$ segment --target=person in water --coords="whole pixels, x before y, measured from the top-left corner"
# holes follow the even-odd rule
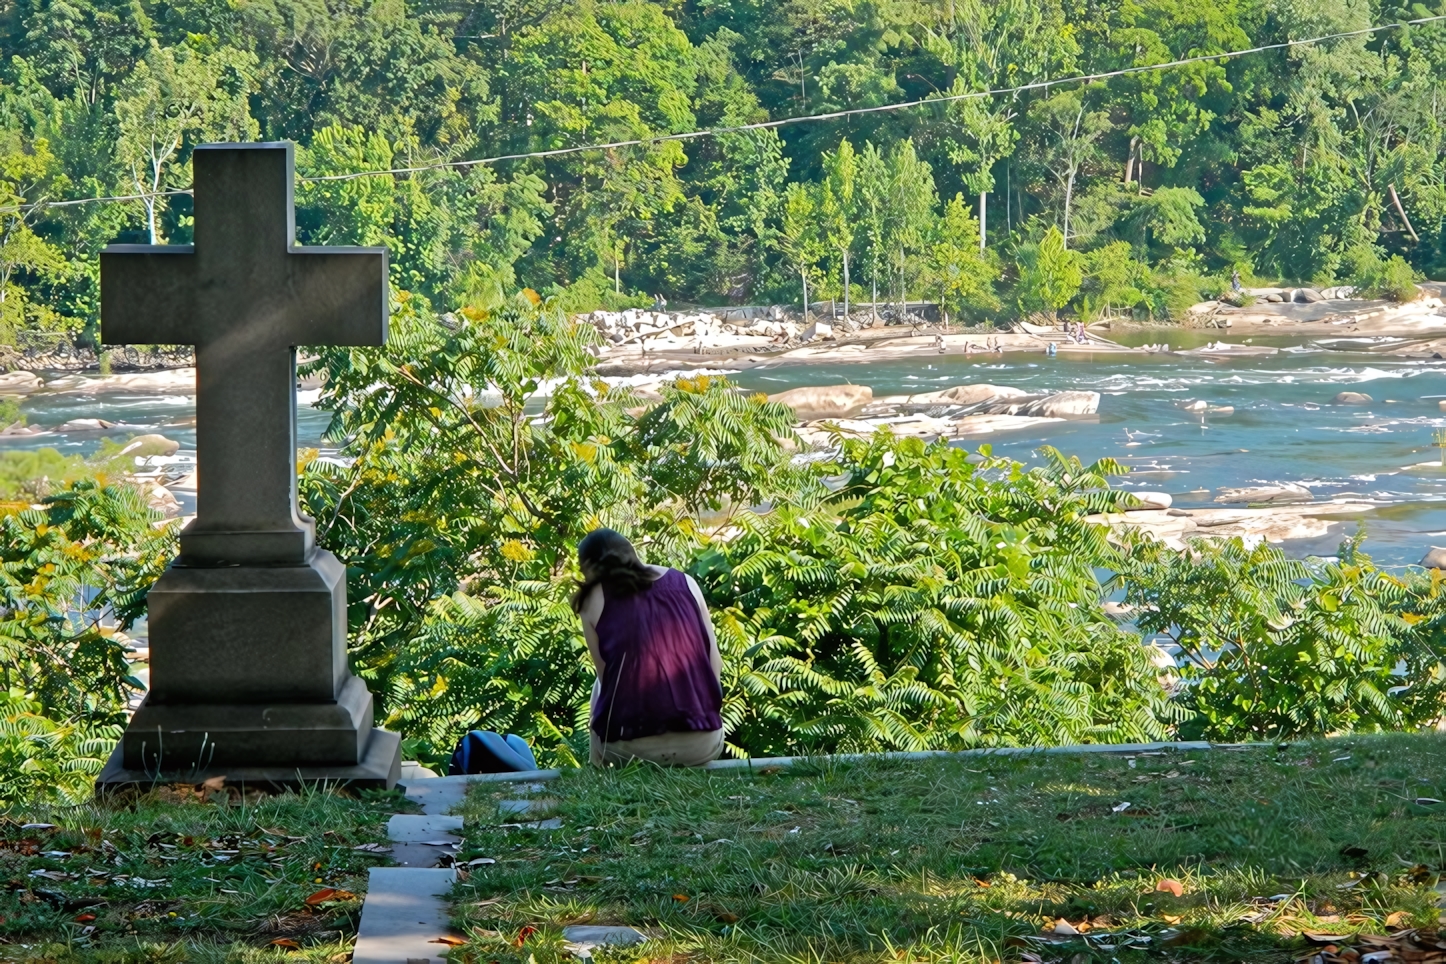
[[[581,621],[597,676],[591,703],[591,762],[597,766],[641,760],[674,766],[699,766],[719,757],[723,747],[721,658],[702,592],[692,579],[678,570],[644,564],[627,538],[604,527],[588,534],[578,545],[578,559],[583,579],[571,602]]]

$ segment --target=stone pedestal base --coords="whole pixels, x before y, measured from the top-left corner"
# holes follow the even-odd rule
[[[330,553],[318,549],[301,565],[171,566],[149,591],[150,688],[98,783],[99,788],[165,782],[198,783],[211,776],[227,776],[227,781],[292,785],[322,780],[391,787],[400,775],[399,736],[373,728],[373,699],[362,680],[352,675],[347,666],[345,567]]]
[[[160,772],[130,769],[124,766],[121,746],[117,747],[96,782],[97,793],[104,794],[132,788],[143,790],[159,785],[175,783],[198,784],[213,777],[223,776],[229,786],[251,786],[269,789],[285,789],[320,783],[372,789],[390,789],[399,778],[401,760],[400,735],[374,728],[369,735],[364,756],[357,765],[305,766],[290,767],[276,766],[213,766],[197,770],[165,770]]]
[[[354,765],[365,756],[373,725],[373,698],[359,677],[349,677],[335,702],[293,703],[224,703],[156,704],[150,694],[136,711],[121,739],[122,760],[128,769],[143,771],[184,771],[263,764],[270,767]]]

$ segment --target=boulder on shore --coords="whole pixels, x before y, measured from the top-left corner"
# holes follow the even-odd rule
[[[800,340],[805,342],[812,341],[816,339],[830,339],[834,337],[832,325],[826,322],[820,321],[813,321],[800,335]]]
[[[1369,394],[1351,391],[1342,391],[1333,397],[1333,403],[1338,405],[1367,404],[1373,402],[1373,398]]]
[[[146,457],[151,456],[169,456],[175,454],[180,447],[179,442],[158,434],[144,434],[136,437],[127,442],[117,455],[124,456]]]
[[[1419,565],[1425,568],[1438,569],[1446,569],[1446,548],[1432,546],[1420,562]]]
[[[769,396],[769,401],[789,405],[801,420],[808,421],[822,419],[847,418],[857,415],[873,398],[873,390],[868,386],[850,385],[846,384],[831,386],[808,386],[792,389]]]
[[[1279,485],[1236,488],[1222,488],[1214,501],[1218,503],[1279,503],[1309,501],[1313,499],[1313,494],[1309,489],[1301,485],[1292,483],[1284,483]]]

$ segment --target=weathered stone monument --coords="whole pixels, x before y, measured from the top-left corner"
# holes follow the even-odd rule
[[[388,313],[387,252],[381,248],[305,248],[294,245],[293,148],[290,143],[204,145],[194,152],[194,245],[112,245],[101,254],[101,331],[106,344],[187,344],[197,346],[198,513],[180,534],[180,554],[148,594],[151,686],[97,784],[100,788],[226,775],[230,782],[294,783],[325,779],[367,786],[391,786],[399,774],[399,736],[373,727],[373,698],[361,680],[350,673],[347,660],[345,568],[332,554],[315,546],[313,521],[299,516],[296,501],[295,358],[297,345],[383,345]]]

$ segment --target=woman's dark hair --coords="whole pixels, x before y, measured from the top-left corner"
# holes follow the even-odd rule
[[[641,561],[631,543],[619,533],[609,528],[598,528],[584,537],[578,545],[578,558],[580,566],[585,566],[591,573],[572,596],[571,603],[574,612],[580,612],[585,599],[594,587],[601,584],[608,594],[616,596],[632,595],[649,587],[660,576]]]

